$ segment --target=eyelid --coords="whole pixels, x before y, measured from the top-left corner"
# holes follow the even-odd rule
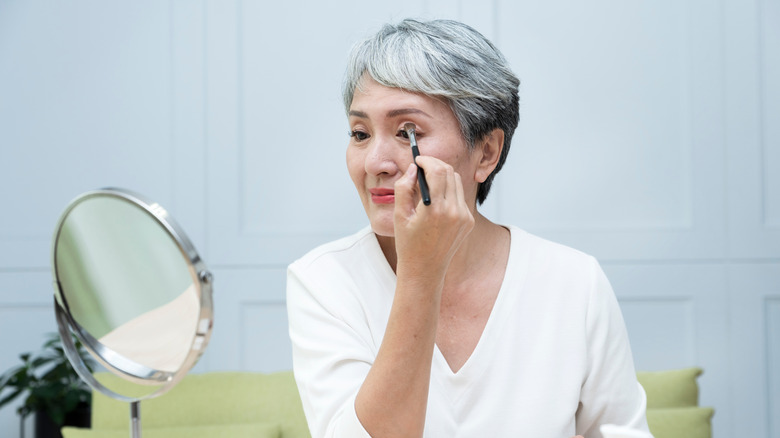
[[[369,130],[364,124],[360,123],[353,123],[355,124],[350,124],[348,132],[351,134],[352,133],[358,131],[367,133],[370,131]]]
[[[402,126],[398,131],[399,134],[402,134],[403,137],[408,140],[408,136],[405,129],[404,129],[402,124]],[[415,138],[418,139],[424,135],[424,134],[420,132],[420,131],[415,124]]]
[[[413,125],[416,132],[417,131],[419,130],[419,126],[414,122],[412,120],[404,119],[399,124],[399,130],[405,130],[405,126],[409,124]]]
[[[351,139],[359,143],[367,140],[371,138],[371,134],[361,128],[349,129],[348,134]]]

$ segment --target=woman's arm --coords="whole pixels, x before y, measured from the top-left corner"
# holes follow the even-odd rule
[[[375,361],[356,397],[355,412],[366,430],[373,438],[396,437],[421,437],[424,430],[431,366],[444,279],[451,260],[461,243],[473,228],[474,219],[465,203],[461,179],[450,166],[432,157],[418,157],[418,163],[425,169],[431,193],[432,204],[426,207],[418,199],[416,181],[416,165],[410,165],[405,175],[395,183],[394,235],[397,258],[397,286],[386,331]]]
[[[358,438],[392,436],[421,436],[424,425],[431,365],[442,286],[450,259],[471,227],[472,219],[463,199],[460,178],[447,166],[437,160],[420,157],[421,166],[441,167],[438,178],[430,171],[429,182],[434,200],[430,207],[419,202],[414,183],[416,170],[413,165],[396,186],[396,260],[389,260],[396,271],[396,282],[391,304],[385,292],[350,290],[380,281],[372,276],[372,269],[356,265],[352,255],[341,262],[323,264],[321,258],[313,272],[309,266],[310,261],[293,263],[288,271],[287,304],[295,374],[310,430],[314,437]],[[367,326],[365,310],[390,307],[380,347],[376,348],[371,327]],[[362,277],[356,284],[354,277]]]

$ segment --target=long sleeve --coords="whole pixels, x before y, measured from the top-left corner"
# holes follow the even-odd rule
[[[580,406],[576,415],[577,433],[587,437],[602,437],[598,429],[601,424],[615,424],[649,432],[646,420],[646,394],[637,379],[625,324],[614,293],[605,275],[594,259],[595,265],[593,282],[586,315],[587,368],[585,381],[582,388]]]

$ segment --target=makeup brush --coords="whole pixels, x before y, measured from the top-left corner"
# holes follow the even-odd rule
[[[425,205],[430,205],[431,202],[430,195],[426,179],[422,168],[418,167],[417,172],[418,182],[422,199]],[[403,126],[408,138],[409,138],[413,157],[415,159],[419,156],[419,152],[416,140],[416,126],[412,123],[407,123]]]

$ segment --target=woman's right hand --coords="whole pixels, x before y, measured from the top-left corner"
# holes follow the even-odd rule
[[[393,303],[383,339],[374,361],[356,397],[355,410],[358,418],[372,437],[422,437],[424,428],[432,359],[444,280],[450,261],[474,225],[474,218],[465,201],[461,178],[450,165],[434,157],[421,156],[416,159],[425,172],[431,195],[431,205],[424,205],[419,195],[416,164],[411,164],[403,175],[395,182],[394,239],[397,261],[396,267],[397,281]]]
[[[413,162],[404,174],[395,184],[394,235],[399,268],[405,263],[411,264],[405,269],[413,269],[416,275],[444,275],[451,259],[474,225],[475,220],[465,200],[463,187],[460,175],[454,171],[452,166],[434,157],[428,156],[418,156],[415,162],[424,169],[430,192],[431,204],[426,206],[421,202],[417,180],[417,167]]]

